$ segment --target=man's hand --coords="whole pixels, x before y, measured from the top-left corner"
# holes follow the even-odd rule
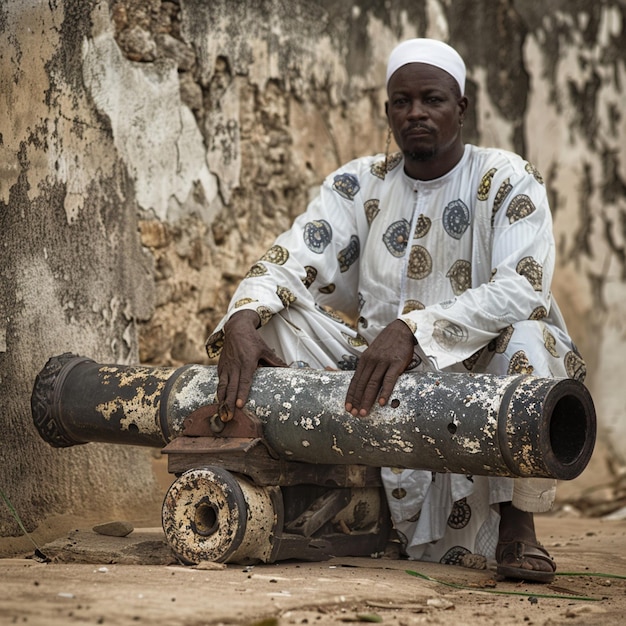
[[[384,329],[375,339],[360,358],[354,375],[349,386],[346,397],[346,410],[355,416],[366,416],[379,395],[378,401],[381,406],[385,405],[391,394],[398,378],[406,369],[413,357],[415,341],[413,334],[407,325],[400,320],[395,320]]]
[[[257,331],[260,321],[258,314],[250,310],[243,310],[233,315],[224,326],[224,344],[217,367],[219,380],[217,390],[217,399],[219,410],[219,417],[224,421],[228,421],[233,418],[235,407],[243,408],[249,394],[253,376],[259,364],[277,367],[287,367],[286,363],[276,355],[261,337]]]

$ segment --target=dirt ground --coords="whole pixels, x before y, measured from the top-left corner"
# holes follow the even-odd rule
[[[492,571],[390,559],[343,558],[317,563],[290,562],[255,566],[227,565],[223,569],[205,570],[177,565],[109,564],[105,550],[96,563],[39,563],[29,558],[0,559],[0,624],[27,624],[33,626],[64,626],[70,624],[91,624],[187,626],[230,624],[260,625],[374,623],[408,626],[420,624],[550,625],[555,624],[619,624],[626,614],[626,522],[594,519],[542,516],[536,519],[539,531],[562,571],[551,586],[496,582]],[[100,536],[86,531],[74,544],[82,544],[85,556],[98,540],[110,540],[109,558],[123,542],[158,542],[162,535],[159,528],[148,531],[137,530],[125,539]],[[413,576],[408,571],[416,572],[429,579]]]
[[[558,575],[551,585],[517,583],[497,580],[494,571],[386,558],[338,558],[320,563],[288,562],[254,566],[206,564],[204,569],[183,566],[173,561],[160,528],[136,528],[127,538],[100,536],[85,526],[41,547],[53,561],[45,564],[31,558],[33,549],[14,557],[0,559],[0,624],[27,624],[31,626],[53,626],[87,624],[194,626],[207,625],[283,626],[297,624],[379,623],[400,626],[421,624],[546,625],[567,624],[593,625],[622,623],[626,612],[626,520],[619,514],[589,517],[567,502],[583,502],[582,493],[601,505],[611,495],[604,465],[596,461],[575,481],[562,487],[560,502],[553,513],[535,517],[539,536],[558,563]]]

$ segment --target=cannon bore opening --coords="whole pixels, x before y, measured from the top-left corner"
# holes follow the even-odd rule
[[[196,507],[193,522],[193,529],[196,534],[205,537],[209,537],[217,531],[219,523],[218,516],[218,511],[216,505],[213,503],[205,500],[200,502]]]
[[[551,415],[549,437],[552,451],[557,460],[564,465],[568,465],[578,460],[581,454],[588,448],[589,436],[589,419],[583,403],[579,398],[568,395],[558,400]]]

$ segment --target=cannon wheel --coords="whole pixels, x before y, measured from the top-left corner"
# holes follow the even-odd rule
[[[248,563],[269,561],[272,549],[272,542],[278,523],[282,523],[282,513],[277,496],[279,489],[271,487],[260,487],[251,483],[242,476],[236,476],[221,468],[210,466],[188,470],[173,482],[165,496],[162,509],[162,523],[167,541],[178,558],[184,563],[195,564],[203,561]]]

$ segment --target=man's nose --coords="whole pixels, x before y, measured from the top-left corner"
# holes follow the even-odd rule
[[[427,117],[427,112],[421,101],[416,99],[411,102],[411,104],[408,116],[413,119],[418,119],[422,118]]]

